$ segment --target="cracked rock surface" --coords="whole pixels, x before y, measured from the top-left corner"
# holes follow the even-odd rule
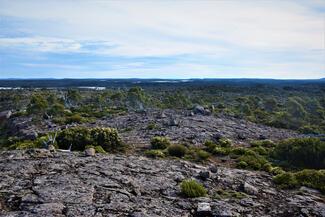
[[[46,120],[41,126],[36,126],[31,123],[31,118],[22,117],[14,118],[10,120],[11,131],[13,135],[18,135],[26,139],[31,139],[36,138],[38,134],[42,134],[63,128],[81,125],[88,127],[113,127],[118,129],[120,135],[125,142],[140,147],[148,145],[152,136],[168,136],[172,141],[179,142],[183,142],[197,145],[201,144],[206,140],[213,140],[217,137],[225,137],[234,141],[239,144],[241,143],[246,144],[251,140],[265,139],[278,140],[295,137],[301,137],[304,136],[290,130],[280,129],[254,123],[248,121],[227,116],[218,116],[194,114],[190,115],[188,111],[162,110],[150,110],[142,113],[130,112],[124,115],[99,119],[92,123],[66,125],[60,126],[53,124],[50,120]],[[154,129],[148,129],[149,124],[154,124]]]
[[[219,167],[217,169],[211,165],[200,165],[180,160],[155,160],[137,156],[111,155],[103,155],[97,154],[93,157],[85,157],[80,153],[54,153],[41,149],[21,151],[8,151],[0,153],[0,216],[131,216],[135,217],[146,216],[195,216],[198,204],[204,204],[211,206],[211,216],[325,216],[325,210],[324,197],[314,191],[301,192],[297,191],[285,191],[277,189],[272,182],[269,174],[262,172],[250,171]],[[179,185],[182,180],[190,178],[195,179],[203,184],[208,189],[208,197],[189,199],[181,195]],[[217,198],[213,196],[217,188],[226,191],[246,192],[245,198]],[[208,176],[201,176],[208,173]]]

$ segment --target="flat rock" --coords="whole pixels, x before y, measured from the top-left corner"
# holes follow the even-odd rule
[[[278,191],[272,183],[271,177],[262,172],[250,171],[229,168],[219,167],[217,171],[218,179],[208,178],[200,181],[207,190],[209,195],[203,198],[185,198],[181,193],[180,182],[185,179],[195,179],[200,171],[208,171],[212,165],[201,165],[181,160],[156,160],[138,156],[110,155],[96,155],[92,157],[86,157],[82,154],[73,152],[69,154],[58,152],[40,157],[39,154],[44,152],[37,150],[33,150],[23,151],[8,151],[0,152],[0,216],[97,216],[191,216],[206,213],[206,216],[231,216],[280,216],[286,214],[293,216],[305,215],[316,216],[324,216],[324,203],[321,195],[315,195],[311,192],[305,195],[298,195],[297,191]],[[249,194],[243,199],[213,199],[213,191],[221,188],[226,191],[238,190],[242,183],[244,176],[247,180],[246,191],[254,194]],[[276,193],[268,194],[263,191],[256,191],[261,188],[271,188]],[[51,153],[46,149],[45,153]]]

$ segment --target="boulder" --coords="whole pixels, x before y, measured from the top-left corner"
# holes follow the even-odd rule
[[[197,105],[193,108],[193,112],[196,114],[207,115],[211,113],[210,111],[206,110],[203,106],[199,105]]]
[[[209,167],[209,170],[213,173],[218,173],[218,167],[215,165],[213,165]]]
[[[0,112],[0,121],[9,119],[11,117],[12,113],[10,110],[8,111],[4,111]]]
[[[93,148],[87,148],[85,151],[85,155],[88,156],[95,156],[95,149]]]
[[[197,217],[207,217],[212,216],[212,213],[210,204],[206,202],[200,202],[202,203],[198,203],[196,214]]]
[[[251,195],[257,195],[258,193],[258,189],[252,185],[246,182],[242,185],[242,187],[244,192]]]
[[[237,136],[238,139],[241,140],[245,140],[247,137],[242,133],[238,133]]]
[[[168,124],[170,126],[179,126],[180,122],[180,120],[174,117],[170,117]]]
[[[200,171],[198,177],[203,180],[208,180],[206,179],[210,178],[211,175],[209,171]]]
[[[214,133],[216,134],[213,134],[212,138],[214,142],[218,142],[223,136],[223,135],[219,133]]]
[[[163,111],[160,116],[160,118],[167,118],[167,116],[164,111]]]

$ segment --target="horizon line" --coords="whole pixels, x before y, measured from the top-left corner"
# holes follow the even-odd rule
[[[21,78],[0,78],[0,80],[100,80],[104,79],[111,80],[158,80],[324,80],[325,78],[325,77],[317,78],[257,78],[259,77],[253,78],[242,77],[226,78],[216,78],[212,77],[200,78],[154,78],[156,77],[150,78],[139,78],[135,77],[125,78],[111,78],[107,77],[99,78],[90,78],[92,77],[86,78],[68,78],[70,77],[64,78],[46,78],[42,77],[34,78],[23,78],[19,77]]]

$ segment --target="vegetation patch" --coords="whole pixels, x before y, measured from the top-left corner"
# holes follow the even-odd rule
[[[201,197],[202,197],[207,195],[207,191],[203,185],[194,180],[183,180],[181,183],[180,188],[181,186],[181,193],[185,196],[190,198]]]
[[[100,146],[107,152],[111,152],[122,151],[127,147],[122,143],[120,138],[116,129],[112,128],[94,128],[78,127],[74,127],[76,128],[71,128],[63,130],[58,133],[57,139],[57,143],[60,148],[67,149],[72,143],[72,150],[76,150],[83,151],[88,144],[93,144],[96,148],[96,146]]]
[[[321,169],[325,168],[325,142],[317,138],[295,138],[286,140],[280,142],[275,148],[272,156],[276,159],[281,161],[289,165],[300,168]]]
[[[187,150],[187,149],[184,145],[180,144],[172,144],[174,145],[170,145],[167,149],[169,155],[172,156],[181,158],[182,157],[186,154]]]
[[[220,189],[216,189],[213,195],[213,198],[216,199],[220,200],[221,199],[237,199],[239,200],[244,198],[248,196],[246,194],[242,192],[238,192],[233,190],[226,190]]]
[[[254,169],[255,170],[260,170],[264,165],[264,164],[268,163],[268,162],[265,157],[261,156],[255,152],[250,150],[245,153],[245,154],[238,158],[238,162],[237,166],[241,168],[246,164],[242,163],[244,162],[248,165],[244,168]]]
[[[151,148],[154,149],[165,149],[169,146],[171,145],[171,144],[169,139],[165,137],[160,137],[156,136],[158,137],[153,137],[151,140]]]
[[[306,169],[304,170],[293,173],[294,172],[284,172],[277,175],[273,178],[274,183],[278,185],[282,188],[290,189],[295,188],[301,186],[305,186],[313,188],[318,190],[324,194],[325,194],[325,170],[316,170]]]
[[[158,150],[147,150],[143,153],[148,157],[155,158],[164,158],[165,156],[166,155],[162,152],[164,151]]]

